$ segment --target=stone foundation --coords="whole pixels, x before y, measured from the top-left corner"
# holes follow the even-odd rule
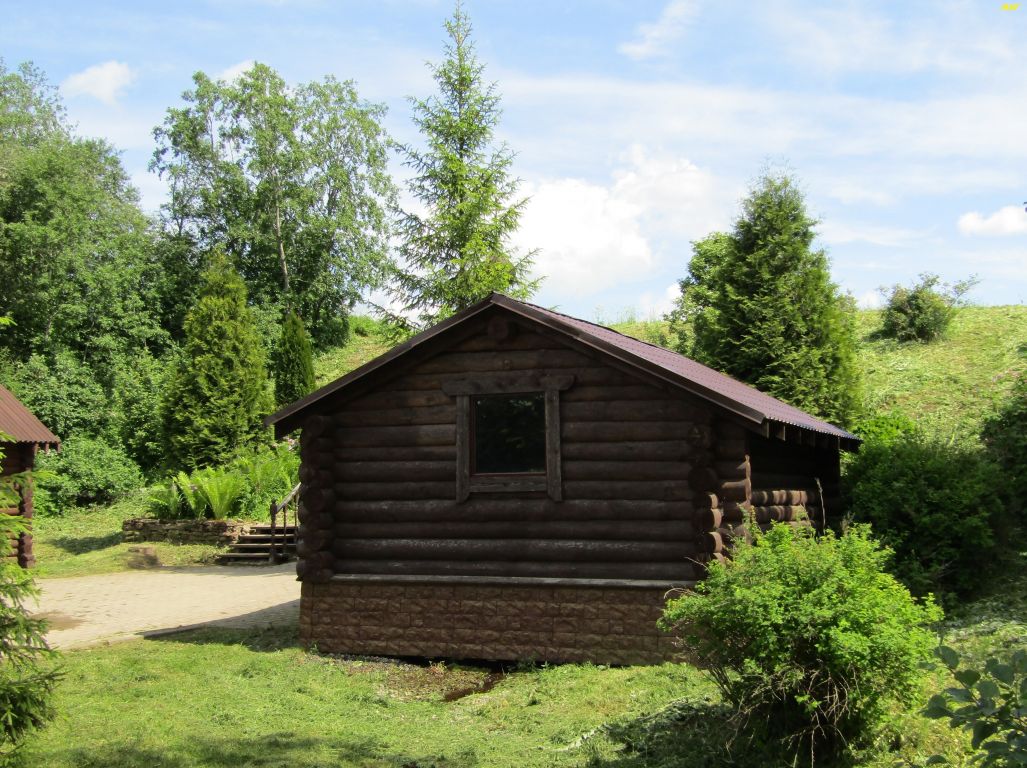
[[[338,577],[326,583],[302,583],[300,640],[319,651],[329,653],[507,661],[530,660],[541,662],[591,662],[605,664],[652,664],[670,660],[674,654],[673,639],[655,627],[665,602],[666,587],[532,586],[427,581],[371,582]]]
[[[239,537],[249,532],[254,523],[229,520],[174,520],[164,521],[151,518],[126,519],[122,526],[124,542],[167,542],[179,544],[207,544],[219,546],[229,546],[237,542]]]

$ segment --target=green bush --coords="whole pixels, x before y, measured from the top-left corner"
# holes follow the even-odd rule
[[[282,325],[280,337],[272,356],[276,402],[281,407],[301,398],[315,389],[315,377],[310,339],[301,319],[295,312],[290,310],[286,314]]]
[[[182,472],[151,489],[148,501],[148,513],[159,519],[220,519],[236,516],[248,519],[263,519],[267,516],[271,501],[280,501],[298,482],[299,457],[284,443],[275,448],[252,451],[238,457],[225,466],[198,470],[190,474]]]
[[[73,436],[63,443],[60,451],[41,454],[37,459],[36,467],[40,475],[37,480],[40,493],[36,501],[36,507],[42,513],[61,514],[70,508],[109,503],[142,486],[142,476],[138,467],[122,450],[98,438]]]
[[[996,491],[1001,481],[996,467],[977,446],[953,444],[914,433],[881,440],[867,440],[856,455],[847,462],[844,477],[844,489],[853,521],[871,523],[876,536],[896,553],[892,571],[916,596],[933,592],[943,599],[947,593],[968,594],[981,584],[996,546],[995,530],[1000,524],[1005,510]]]
[[[950,324],[963,295],[977,283],[973,278],[950,286],[941,283],[937,275],[926,273],[920,275],[920,282],[909,288],[898,285],[893,286],[886,294],[886,305],[883,316],[882,336],[905,342],[912,341],[929,342],[942,336]]]
[[[14,365],[9,373],[5,371],[8,387],[45,425],[59,437],[66,438],[78,433],[99,434],[108,426],[110,408],[108,398],[93,372],[73,352],[63,351],[49,358],[34,354],[24,363]]]
[[[1027,765],[1027,651],[1017,650],[1007,662],[994,658],[987,659],[983,669],[959,668],[960,657],[955,650],[943,646],[937,649],[938,655],[953,674],[958,685],[932,697],[923,713],[928,717],[936,719],[948,719],[951,726],[964,728],[972,733],[972,748],[980,751],[975,761],[987,768],[1003,768]],[[936,756],[929,759],[928,764],[947,764],[944,757]]]
[[[1022,512],[1027,509],[1027,425],[1027,372],[1019,376],[1008,397],[996,413],[985,422],[982,432],[982,437],[990,453],[1006,473],[1005,486],[1011,507]]]
[[[660,626],[678,634],[686,659],[708,674],[732,708],[735,726],[753,741],[787,746],[795,760],[820,765],[843,760],[850,750],[869,744],[882,724],[888,702],[910,703],[922,673],[920,666],[936,643],[925,625],[940,620],[942,611],[929,599],[919,604],[885,569],[890,552],[874,541],[866,527],[856,526],[839,537],[830,533],[818,538],[811,529],[774,525],[766,534],[756,534],[753,543],[737,542],[731,561],[711,563],[708,577],[692,591],[667,603]]]

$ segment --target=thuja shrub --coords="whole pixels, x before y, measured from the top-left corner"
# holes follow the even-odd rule
[[[996,532],[1006,512],[996,489],[1002,485],[996,465],[975,445],[953,443],[917,433],[867,439],[857,454],[846,462],[843,486],[853,520],[872,524],[875,535],[894,551],[893,573],[917,596],[932,592],[940,597],[971,594],[987,575],[987,566],[997,546]]]
[[[890,703],[910,704],[922,672],[921,665],[936,644],[926,626],[941,619],[942,613],[930,598],[919,602],[885,569],[891,552],[872,539],[866,527],[856,526],[839,536],[829,533],[818,538],[810,529],[776,525],[749,543],[738,541],[728,562],[711,562],[708,577],[693,590],[667,603],[660,627],[677,634],[686,660],[700,668],[712,679],[731,708],[735,728],[755,742],[790,751],[793,762],[813,765],[844,764],[853,750],[869,745],[883,723]]]

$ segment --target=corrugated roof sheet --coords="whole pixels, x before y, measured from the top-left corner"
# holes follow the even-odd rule
[[[48,444],[59,444],[59,439],[8,390],[0,385],[0,432],[6,433],[16,442]]]
[[[534,305],[526,304],[535,310],[559,323],[567,325],[592,336],[635,357],[643,359],[676,376],[687,380],[705,389],[714,391],[774,421],[846,439],[858,439],[855,435],[771,396],[757,389],[675,352],[622,334],[612,329]]]

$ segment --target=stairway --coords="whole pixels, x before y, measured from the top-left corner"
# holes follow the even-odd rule
[[[241,535],[236,543],[231,546],[227,552],[218,557],[219,564],[244,565],[260,565],[269,563],[272,539],[270,525],[253,525],[248,534]],[[296,546],[296,527],[291,525],[284,527],[280,525],[275,528],[274,543],[281,562],[295,558]]]

